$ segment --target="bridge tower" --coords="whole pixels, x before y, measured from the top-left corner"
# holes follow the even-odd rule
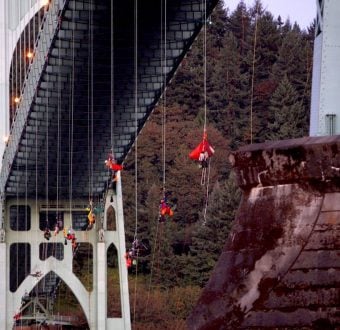
[[[35,298],[36,294],[53,299],[62,280],[72,292],[80,304],[90,329],[131,329],[127,271],[124,258],[125,250],[125,238],[121,182],[119,173],[115,189],[109,189],[103,201],[103,207],[100,211],[93,229],[86,231],[86,200],[73,200],[71,208],[66,201],[59,201],[58,209],[51,201],[46,206],[45,202],[28,199],[7,199],[5,212],[6,234],[2,239],[1,246],[1,270],[2,274],[1,285],[1,318],[7,325],[6,329],[11,329],[13,325],[13,317],[19,313],[25,297],[31,292],[31,297]],[[120,294],[110,299],[120,299],[121,317],[108,317],[107,308],[108,292],[107,261],[108,251],[114,246],[117,253],[118,272],[120,281]],[[47,241],[42,234],[42,230],[47,214],[52,221],[56,212],[62,220],[64,229],[73,228],[77,241],[77,247],[73,247],[70,240],[65,246],[65,240],[62,229],[55,237],[53,232],[52,237]],[[78,249],[85,245],[91,246],[88,253],[92,254],[91,270],[82,269],[86,276],[92,276],[92,289],[88,290],[85,283],[76,276],[73,270],[74,264],[73,259],[77,257]],[[47,318],[37,312],[33,315],[28,315],[31,319],[49,324],[61,324],[60,320],[72,322],[78,320],[52,314]]]
[[[316,32],[314,47],[312,91],[310,126],[310,135],[315,136],[336,135],[340,134],[340,92],[340,76],[338,73],[340,66],[340,42],[339,38],[340,28],[339,22],[340,8],[339,0],[317,0],[317,9]]]
[[[90,329],[131,329],[127,270],[125,262],[125,238],[121,178],[118,172],[114,189],[107,190],[101,201],[101,206],[93,229],[87,231],[87,212],[88,200],[79,197],[71,201],[47,199],[43,197],[32,198],[29,191],[32,187],[27,186],[25,193],[17,191],[16,197],[8,196],[5,191],[5,181],[2,173],[1,179],[0,204],[0,329],[12,329],[14,322],[14,316],[18,316],[25,301],[36,300],[37,296],[46,295],[53,300],[61,281],[72,291],[83,311]],[[24,54],[28,43],[27,34],[32,34],[41,41],[36,43],[36,54],[25,74],[30,80],[29,84],[20,84],[20,91],[24,91],[21,101],[21,111],[25,105],[28,112],[30,102],[37,97],[36,90],[38,81],[44,80],[40,75],[46,66],[45,62],[49,55],[51,42],[53,42],[58,24],[58,19],[69,1],[59,0],[44,2],[40,0],[15,1],[1,1],[0,8],[0,95],[0,154],[3,159],[6,147],[8,155],[18,153],[10,148],[14,140],[18,141],[20,135],[16,129],[10,128],[10,117],[9,104],[11,108],[10,89],[11,63],[16,54],[16,46]],[[108,252],[111,248],[115,251],[119,282],[119,295],[110,299],[117,299],[120,306],[120,316],[109,318],[107,309],[108,293]],[[88,245],[92,258],[88,275],[92,277],[90,290],[75,274],[73,268],[77,251],[84,245]],[[51,324],[71,324],[74,319],[51,315],[47,318],[39,306],[29,318],[38,323]],[[51,228],[52,237],[47,241],[42,234],[44,223],[48,223],[51,216],[57,221],[57,217],[62,219],[62,227],[59,233],[54,236],[52,223],[46,224]],[[73,228],[77,240],[75,248],[66,241],[63,234],[63,229]],[[15,181],[28,183],[28,173],[23,177],[18,175]],[[11,165],[2,161],[2,171],[10,169]],[[33,27],[28,27],[33,17],[37,17]],[[26,171],[30,156],[26,153]],[[11,133],[11,141],[3,140]],[[72,4],[81,8],[82,2]],[[19,74],[24,76],[24,67]],[[24,65],[19,61],[18,67]],[[23,117],[16,122],[22,122]]]

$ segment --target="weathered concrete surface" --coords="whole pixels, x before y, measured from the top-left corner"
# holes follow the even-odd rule
[[[187,324],[190,329],[340,329],[340,153],[340,136],[299,139],[247,146],[234,153],[230,158],[237,176],[239,186],[243,189],[243,197],[230,235],[212,275],[197,304],[188,319]]]

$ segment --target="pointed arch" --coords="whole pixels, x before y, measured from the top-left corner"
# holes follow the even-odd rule
[[[59,261],[52,257],[50,257],[45,261],[33,268],[41,270],[41,276],[39,281],[41,281],[48,273],[53,272],[65,283],[72,292],[76,298],[80,305],[83,311],[87,321],[90,325],[90,303],[88,297],[89,293],[88,292],[78,278],[73,274],[72,270],[65,267],[63,262]],[[13,299],[13,305],[14,311],[19,309],[21,304],[21,300],[25,293],[32,291],[37,284],[36,278],[31,276],[27,276],[25,280],[21,284],[18,289],[15,293]]]
[[[116,212],[113,206],[111,204],[106,211],[106,222],[107,230],[112,231],[116,231],[117,229],[116,216]]]
[[[107,300],[107,318],[113,318],[122,317],[122,305],[120,287],[120,282],[119,261],[118,250],[113,242],[109,246],[107,250],[107,283],[108,297],[114,297],[115,301],[111,301]]]

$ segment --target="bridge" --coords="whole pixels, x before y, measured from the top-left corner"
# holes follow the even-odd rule
[[[114,187],[108,185],[110,175],[104,165],[107,155],[112,152],[119,163],[123,162],[136,140],[138,134],[159,101],[185,55],[217,3],[217,0],[184,0],[114,1],[82,0],[19,1],[5,0],[0,4],[0,41],[3,46],[0,51],[0,133],[4,140],[0,147],[2,158],[0,178],[0,324],[6,324],[7,330],[13,326],[13,317],[22,311],[23,297],[35,300],[33,292],[53,297],[61,279],[71,290],[81,305],[90,329],[129,329],[131,325],[128,294],[127,273],[123,256],[125,248],[122,190],[119,172]],[[116,251],[118,260],[121,313],[120,317],[107,317],[107,251],[113,246]],[[87,288],[73,272],[72,262],[83,245],[88,246],[93,256],[91,289]],[[46,228],[53,230],[58,221],[62,222],[60,229],[72,228],[77,238],[76,247],[64,244],[64,237],[61,232],[47,242],[42,235]],[[87,209],[90,200],[98,204],[97,222],[93,230],[86,230]]]

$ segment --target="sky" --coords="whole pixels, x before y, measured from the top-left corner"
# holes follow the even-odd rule
[[[301,29],[306,29],[310,24],[316,16],[316,0],[261,0],[263,7],[267,10],[272,13],[276,19],[279,14],[284,22],[289,16],[291,23],[297,22]],[[240,0],[224,0],[226,6],[230,8],[231,12],[235,9]],[[254,0],[244,0],[247,6],[251,6],[254,4]]]

